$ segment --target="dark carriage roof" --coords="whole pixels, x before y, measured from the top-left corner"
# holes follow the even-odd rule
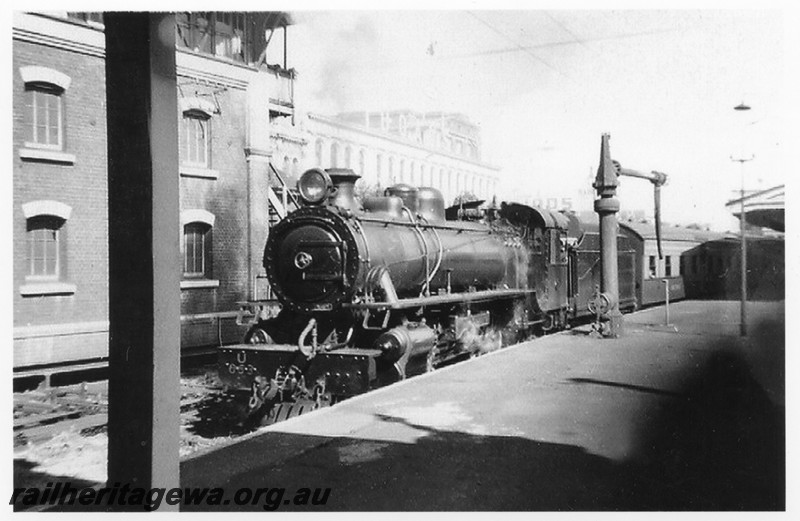
[[[695,242],[704,242],[712,240],[723,239],[729,236],[729,234],[683,226],[679,226],[662,223],[661,230],[662,241]],[[621,221],[619,227],[624,227],[630,230],[643,240],[655,240],[656,236],[654,223],[649,221],[645,222],[637,221]]]

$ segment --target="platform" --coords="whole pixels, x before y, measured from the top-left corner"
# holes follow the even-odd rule
[[[241,487],[285,487],[287,499],[302,487],[331,489],[326,506],[281,505],[280,510],[324,511],[447,510],[783,510],[785,502],[784,457],[784,303],[749,303],[751,338],[738,338],[739,303],[686,301],[671,305],[671,325],[665,327],[663,307],[626,315],[624,337],[613,340],[595,339],[582,328],[541,338],[394,385],[265,429],[229,445],[191,458],[180,465],[183,487],[224,487],[228,494]],[[262,505],[236,506],[228,504],[219,509],[263,511]],[[184,506],[185,510],[214,508]]]

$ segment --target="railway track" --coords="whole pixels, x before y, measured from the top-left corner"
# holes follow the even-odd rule
[[[46,441],[65,431],[72,431],[80,435],[89,436],[106,431],[108,416],[108,381],[94,382],[14,393],[13,422],[14,441],[15,447]],[[187,437],[208,438],[241,435],[244,431],[229,412],[231,399],[227,396],[210,371],[195,370],[181,378],[181,393],[180,406],[182,425]]]
[[[249,433],[261,426],[282,421],[314,409],[314,405],[301,402],[288,402],[276,404],[273,410],[259,422],[247,422],[247,401],[242,396],[225,392],[216,374],[216,364],[192,367],[182,374],[180,406],[181,422],[181,456],[186,455],[198,449]],[[104,380],[14,393],[13,427],[15,448],[45,443],[49,440],[65,432],[71,432],[79,436],[87,437],[106,432],[108,417],[108,381]],[[323,406],[331,405],[327,401]]]

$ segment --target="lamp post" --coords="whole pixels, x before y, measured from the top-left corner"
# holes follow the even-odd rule
[[[740,333],[743,337],[747,335],[746,314],[747,284],[747,252],[745,226],[744,181],[744,163],[753,159],[753,155],[749,158],[740,157],[739,159],[730,158],[734,161],[739,162],[741,182],[740,187],[740,213],[741,259],[740,264],[741,272],[740,277],[741,281],[740,328]],[[735,111],[742,112],[750,111],[750,107],[743,102],[733,108]]]

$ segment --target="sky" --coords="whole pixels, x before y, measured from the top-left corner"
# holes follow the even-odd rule
[[[664,221],[683,224],[700,223],[719,230],[736,229],[736,221],[723,206],[741,187],[741,165],[730,158],[755,157],[744,165],[746,190],[764,189],[785,182],[783,126],[787,92],[784,77],[784,12],[749,8],[741,10],[471,10],[465,9],[382,11],[294,11],[295,24],[289,31],[289,64],[300,73],[296,89],[298,105],[322,114],[362,110],[453,111],[463,113],[481,127],[484,161],[501,168],[499,198],[571,198],[578,210],[591,210],[591,181],[597,169],[602,133],[611,133],[611,156],[627,168],[667,173],[668,185],[661,191]],[[652,210],[652,184],[624,177],[618,193],[623,210]],[[742,101],[753,108],[746,113],[732,110]]]

